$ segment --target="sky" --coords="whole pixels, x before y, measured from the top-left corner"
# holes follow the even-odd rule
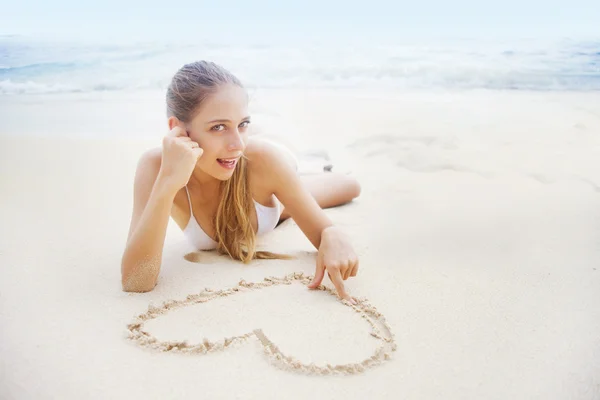
[[[81,40],[110,41],[120,38],[125,41],[195,38],[208,36],[226,41],[244,40],[257,42],[291,38],[320,40],[324,38],[371,39],[385,37],[481,37],[486,38],[553,37],[600,38],[600,0],[505,0],[492,2],[484,0],[434,0],[388,1],[376,0],[346,1],[304,0],[293,2],[282,0],[159,1],[151,0],[108,0],[90,3],[80,0],[19,0],[0,0],[0,34]]]

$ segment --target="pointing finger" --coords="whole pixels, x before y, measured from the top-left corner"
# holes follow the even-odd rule
[[[355,302],[352,298],[345,290],[340,270],[336,268],[331,271],[330,276],[340,298],[347,300],[354,304],[355,304]]]

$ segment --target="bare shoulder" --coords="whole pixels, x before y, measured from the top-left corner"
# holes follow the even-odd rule
[[[154,169],[156,168],[160,168],[162,159],[162,147],[155,147],[147,150],[140,156],[138,163],[138,167]]]
[[[248,160],[248,166],[251,173],[262,176],[271,174],[285,168],[290,167],[295,168],[293,154],[282,145],[269,140],[258,137],[251,137],[248,142],[244,153]]]
[[[162,159],[162,147],[156,147],[147,150],[141,155],[138,161],[135,176],[135,180],[134,184],[137,191],[148,192],[154,184],[160,170]]]
[[[293,154],[282,145],[271,141],[257,138],[251,138],[248,143],[245,151],[245,155],[248,160],[248,172],[253,183],[253,190],[256,197],[261,198],[261,193],[273,194],[277,195],[286,190],[286,186],[294,177],[296,173],[296,162]]]

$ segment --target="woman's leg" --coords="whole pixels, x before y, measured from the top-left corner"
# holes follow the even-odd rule
[[[322,209],[338,206],[349,202],[359,196],[361,190],[360,185],[356,179],[344,174],[332,172],[328,173],[305,175],[301,175],[301,179],[307,188]],[[285,208],[280,217],[280,222],[290,217]]]

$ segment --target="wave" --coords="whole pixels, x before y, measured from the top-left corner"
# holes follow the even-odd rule
[[[4,66],[0,67],[0,78],[7,76],[20,76],[18,77],[35,76],[41,74],[47,74],[55,72],[67,72],[79,68],[84,68],[93,64],[80,64],[73,62],[43,62],[41,63],[36,63],[19,66]]]
[[[40,94],[63,93],[70,93],[83,92],[83,90],[74,86],[59,84],[55,84],[37,83],[32,81],[22,82],[13,82],[10,80],[0,81],[0,94],[8,95],[13,94]]]
[[[526,90],[600,90],[600,41],[566,41],[548,44],[528,43],[481,43],[473,41],[449,44],[424,45],[408,44],[366,44],[342,46],[315,44],[237,46],[148,44],[132,46],[109,45],[99,46],[30,43],[0,36],[0,94],[13,94],[165,89],[173,73],[183,64],[198,59],[210,59],[228,68],[250,87],[291,88],[396,88],[401,89],[426,88]]]

